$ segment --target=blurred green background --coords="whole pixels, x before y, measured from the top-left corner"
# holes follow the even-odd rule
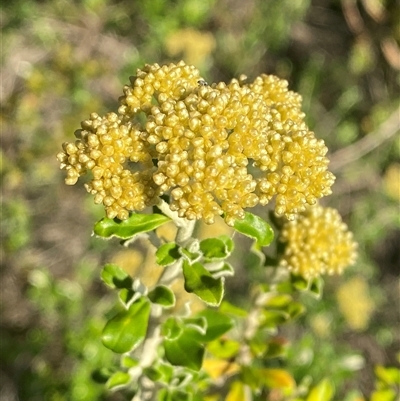
[[[251,79],[262,73],[275,74],[288,80],[291,88],[302,94],[309,125],[328,145],[332,161],[331,168],[337,176],[334,192],[323,204],[338,208],[360,245],[358,263],[339,278],[327,278],[323,300],[309,302],[307,315],[286,333],[294,341],[289,353],[288,365],[298,381],[310,374],[316,381],[327,375],[335,381],[339,397],[352,387],[368,395],[373,385],[373,367],[377,364],[396,365],[400,342],[399,322],[400,264],[400,143],[399,132],[400,1],[380,0],[246,0],[124,0],[46,1],[12,0],[1,6],[2,49],[1,60],[1,242],[0,401],[123,400],[121,393],[110,394],[91,380],[93,370],[116,362],[111,352],[101,345],[99,337],[112,297],[98,279],[101,265],[116,255],[116,244],[91,238],[92,225],[102,214],[102,207],[95,207],[83,187],[66,187],[55,156],[64,141],[71,141],[79,123],[95,110],[100,114],[117,108],[117,100],[129,76],[146,63],[165,63],[182,59],[197,66],[208,82],[227,81],[244,73]],[[238,258],[236,265],[243,275],[243,261]],[[234,277],[228,285],[236,286]]]

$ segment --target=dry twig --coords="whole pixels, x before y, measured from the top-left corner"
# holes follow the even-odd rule
[[[385,122],[380,125],[377,129],[353,144],[334,153],[330,158],[330,171],[336,172],[340,170],[345,166],[357,160],[366,154],[370,152],[395,135],[400,129],[400,107],[395,110]]]

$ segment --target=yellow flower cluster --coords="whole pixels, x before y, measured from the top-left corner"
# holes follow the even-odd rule
[[[285,267],[294,273],[302,276],[307,279],[318,276],[322,274],[341,274],[343,269],[355,263],[357,255],[357,244],[353,239],[353,234],[349,231],[347,226],[342,220],[340,215],[336,209],[328,208],[324,208],[318,204],[308,208],[305,212],[300,214],[296,220],[285,223],[280,234],[280,240],[286,243],[284,254],[279,266]]]
[[[66,184],[73,185],[82,174],[92,171],[92,179],[85,187],[94,195],[96,203],[103,203],[109,218],[127,219],[129,211],[141,210],[155,203],[160,195],[170,194],[170,208],[186,219],[202,219],[210,225],[216,216],[224,214],[226,224],[233,225],[235,219],[244,218],[244,209],[266,204],[275,196],[275,212],[290,219],[323,196],[330,195],[334,177],[327,169],[326,146],[307,128],[301,108],[301,96],[287,89],[287,82],[274,76],[262,75],[249,84],[244,83],[245,77],[228,83],[206,84],[195,67],[181,62],[175,65],[147,65],[130,79],[131,84],[124,87],[124,95],[120,99],[120,106],[117,113],[110,113],[103,117],[93,114],[76,133],[76,143],[65,143],[58,157],[62,168],[67,170]]]
[[[130,210],[142,210],[151,203],[156,195],[156,186],[152,178],[152,169],[153,165],[150,153],[144,146],[144,142],[140,139],[141,131],[131,123],[122,123],[121,119],[116,113],[110,113],[103,117],[99,117],[96,113],[92,113],[89,120],[82,122],[82,129],[74,132],[78,140],[73,143],[63,143],[63,151],[56,156],[61,163],[61,168],[65,168],[67,172],[66,185],[74,185],[80,176],[85,174],[89,169],[92,173],[92,180],[85,185],[88,192],[94,195],[95,204],[103,203],[109,218],[117,217],[122,220],[128,218]],[[134,166],[140,163],[141,169],[130,168],[130,163]]]

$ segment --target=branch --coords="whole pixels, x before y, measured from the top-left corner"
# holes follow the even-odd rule
[[[330,158],[330,169],[332,172],[336,172],[340,170],[345,166],[359,159],[366,154],[372,151],[386,141],[393,137],[400,129],[400,108],[397,108],[390,116],[390,117],[375,130],[355,143],[334,153]]]
[[[195,220],[188,220],[184,218],[179,217],[177,212],[171,210],[166,202],[160,198],[158,204],[157,202],[157,207],[161,210],[163,214],[171,218],[175,224],[178,228],[178,232],[176,238],[176,242],[180,245],[182,245],[190,239],[193,233],[195,225]]]

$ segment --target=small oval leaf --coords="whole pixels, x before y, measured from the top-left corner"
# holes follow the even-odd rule
[[[290,315],[286,311],[280,310],[263,310],[260,315],[260,327],[266,328],[267,327],[276,327],[286,322],[290,319]]]
[[[291,274],[291,282],[294,288],[299,291],[307,291],[309,288],[310,284],[310,280],[308,280],[299,275]]]
[[[135,296],[137,297],[141,295],[137,293],[133,290],[124,288],[119,291],[119,298],[122,303],[126,306],[128,306]]]
[[[207,327],[207,322],[205,318],[203,317],[195,316],[197,317],[190,317],[182,319],[182,321],[184,325],[184,330],[188,332],[193,333],[194,337],[199,334],[202,336],[205,335]]]
[[[127,272],[126,272],[116,264],[106,264],[103,268],[101,274],[101,278],[105,284],[112,288],[124,289],[132,289],[133,280],[132,279]]]
[[[207,347],[207,351],[208,351],[213,355],[218,358],[229,359],[233,357],[238,354],[241,345],[240,342],[224,338],[219,338],[214,341],[210,342]]]
[[[379,365],[377,365],[374,370],[377,377],[380,380],[386,385],[390,386],[391,385],[400,385],[400,369],[396,367],[386,367]]]
[[[207,265],[207,269],[211,272],[213,277],[216,278],[231,276],[235,275],[234,274],[234,268],[229,263],[225,262],[223,263],[215,269],[210,269]]]
[[[306,400],[307,401],[329,401],[332,399],[334,392],[334,387],[330,380],[326,379],[323,379],[322,381],[318,383],[318,385],[312,388]]]
[[[161,214],[133,214],[126,220],[121,221],[117,219],[110,219],[106,217],[97,222],[94,227],[94,233],[100,237],[109,238],[114,236],[123,239],[128,239],[140,233],[151,231],[171,220],[169,218]]]
[[[114,373],[108,380],[106,384],[106,388],[111,389],[118,387],[120,387],[127,384],[131,379],[130,375],[128,373],[119,371],[119,372]]]
[[[166,308],[173,307],[175,304],[175,296],[172,290],[169,288],[163,285],[159,285],[149,292],[148,296],[151,302],[161,305],[161,306]]]
[[[221,312],[232,315],[236,317],[239,317],[244,318],[248,316],[248,312],[246,310],[236,306],[232,304],[227,301],[224,301],[219,309]]]
[[[260,217],[246,211],[244,219],[235,221],[234,226],[235,230],[251,238],[255,239],[259,246],[268,246],[272,241],[274,237],[273,231],[270,225]]]
[[[231,254],[234,249],[234,243],[231,237],[230,237],[226,235],[222,235],[217,238],[219,239],[225,243],[227,250]]]
[[[97,369],[92,372],[91,377],[92,380],[97,383],[105,384],[110,377],[111,377],[114,372],[114,371],[109,368],[103,367],[98,369]]]
[[[323,290],[324,282],[322,277],[316,277],[311,281],[309,289],[311,295],[313,295],[317,300],[321,299],[323,294]]]
[[[201,259],[202,255],[202,253],[201,252],[193,251],[193,252],[181,247],[179,250],[180,254],[187,260],[193,263]]]
[[[179,366],[183,366],[191,369],[196,371],[200,370],[202,363],[205,349],[203,345],[196,341],[192,336],[192,335],[184,331],[180,336],[174,339],[170,340],[164,340],[165,357],[172,365]]]
[[[183,271],[185,282],[185,290],[190,293],[194,293],[207,304],[211,306],[218,306],[222,300],[224,292],[224,279],[223,277],[215,279],[205,267],[198,262],[191,264],[187,261],[184,261],[183,266]]]
[[[275,337],[270,340],[267,344],[267,348],[263,355],[264,358],[274,358],[279,357],[285,355],[285,354],[287,350],[287,344],[284,339],[283,339],[279,337]]]
[[[291,319],[295,319],[303,314],[306,310],[305,306],[302,304],[298,302],[293,302],[289,305],[288,309],[288,313],[290,314]]]
[[[182,255],[180,254],[179,249],[180,248],[176,243],[172,242],[171,243],[167,243],[162,245],[156,252],[156,261],[158,265],[163,266],[168,266],[175,262],[175,261],[180,259]]]
[[[200,242],[200,250],[202,251],[204,258],[210,260],[214,260],[225,259],[229,254],[226,244],[221,239],[215,238],[208,238]]]
[[[176,318],[174,317],[170,317],[163,323],[161,331],[163,336],[167,339],[174,339],[180,336],[183,330],[184,326],[181,319]]]
[[[201,336],[201,341],[208,342],[214,340],[218,338],[223,334],[230,330],[234,324],[234,320],[228,316],[216,310],[207,309],[200,312],[195,316],[205,318],[206,322],[207,322],[205,335]]]
[[[130,356],[125,354],[125,355],[122,356],[121,361],[121,366],[128,369],[131,368],[135,367],[139,365],[139,360],[135,359]]]
[[[150,312],[150,302],[144,297],[140,297],[136,302],[132,303],[128,310],[122,311],[110,320],[107,323],[102,333],[102,343],[108,348],[117,353],[123,353],[133,350],[145,338]]]
[[[293,300],[291,296],[287,294],[280,294],[272,295],[271,293],[271,295],[264,304],[264,307],[267,307],[273,309],[283,309],[283,310],[287,308]]]

